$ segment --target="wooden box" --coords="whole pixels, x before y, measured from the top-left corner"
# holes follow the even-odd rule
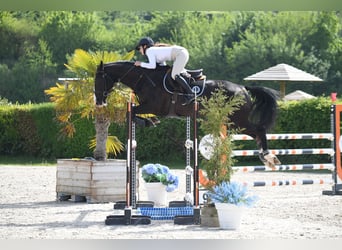
[[[78,160],[70,159],[61,159],[57,161],[56,182],[56,191],[58,200],[66,200],[70,198],[76,201],[82,201],[86,200],[89,203],[94,203],[111,202],[124,201],[126,196],[126,160],[116,160],[97,161],[82,159]],[[138,194],[139,168],[137,162],[136,183],[136,190]]]

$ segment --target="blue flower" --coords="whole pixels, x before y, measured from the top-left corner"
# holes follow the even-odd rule
[[[208,192],[208,195],[212,202],[217,203],[227,203],[234,204],[240,206],[247,206],[249,207],[253,205],[257,201],[257,197],[255,196],[250,196],[247,191],[247,187],[244,185],[240,183],[236,182],[222,182],[222,183],[213,187],[213,189]]]
[[[152,175],[157,173],[157,169],[155,165],[151,164],[148,164],[143,167],[143,171],[147,173],[145,174]]]
[[[171,173],[169,168],[166,166],[162,165],[158,163],[156,164],[152,164],[151,163],[144,165],[142,168],[142,177],[145,181],[149,183],[152,182],[160,182],[166,186],[166,190],[167,192],[171,192],[178,188],[179,181],[178,176],[175,175]]]

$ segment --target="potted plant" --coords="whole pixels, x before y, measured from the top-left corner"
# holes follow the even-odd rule
[[[202,98],[201,103],[202,107],[199,112],[202,118],[200,120],[200,127],[203,132],[211,138],[208,147],[210,147],[210,156],[202,160],[201,164],[205,170],[208,182],[204,184],[205,187],[210,189],[214,185],[219,184],[226,181],[230,181],[231,176],[233,172],[232,167],[235,161],[232,157],[232,152],[234,147],[234,143],[232,139],[233,135],[239,132],[238,128],[233,127],[229,117],[239,108],[243,101],[239,96],[235,96],[228,98],[223,92],[223,90],[219,89],[214,93],[210,99]]]
[[[109,97],[108,106],[101,108],[97,108],[94,101],[94,79],[97,66],[101,61],[106,62],[121,60],[130,60],[134,55],[134,50],[121,56],[117,53],[104,51],[92,52],[87,52],[81,49],[77,49],[73,55],[69,57],[66,66],[70,77],[45,91],[55,105],[57,121],[62,125],[61,134],[71,138],[77,132],[75,124],[79,119],[89,119],[94,120],[95,128],[95,138],[90,140],[89,147],[94,149],[93,156],[86,159],[59,159],[57,162],[57,173],[56,190],[58,199],[66,199],[73,196],[79,197],[82,199],[86,198],[88,202],[107,202],[121,200],[125,198],[126,188],[126,161],[117,159],[107,159],[110,155],[115,156],[125,148],[116,136],[107,134],[111,122],[124,123],[126,115],[126,104],[129,97],[129,89],[115,89]]]
[[[165,206],[167,201],[167,192],[171,192],[178,188],[179,181],[178,176],[173,174],[168,167],[160,164],[151,164],[151,163],[143,166],[141,170],[142,179],[145,181],[145,185],[148,197],[149,200],[154,202],[158,206]]]
[[[235,230],[239,228],[241,222],[241,218],[243,211],[243,207],[251,207],[256,201],[258,197],[251,195],[247,192],[247,186],[241,183],[235,182],[223,182],[215,186],[207,192],[208,199],[214,203],[217,210],[220,228],[225,229],[230,229]]]
[[[232,153],[234,146],[232,136],[239,131],[233,127],[229,118],[239,107],[242,103],[242,98],[236,96],[229,98],[222,92],[224,91],[220,89],[213,94],[212,98],[208,99],[204,98],[200,100],[202,106],[199,112],[201,116],[200,123],[200,128],[204,133],[206,138],[210,138],[204,148],[208,150],[209,154],[205,155],[201,162],[200,177],[200,183],[206,192],[213,189],[214,186],[225,182],[229,182],[233,173],[232,167],[234,163],[234,159],[232,157]],[[214,204],[207,200],[201,210],[201,226],[212,227],[218,227],[219,225],[217,212]],[[201,147],[202,139],[200,145],[200,150],[202,154]]]
[[[61,134],[72,138],[76,131],[75,124],[79,119],[94,119],[95,127],[95,143],[91,142],[91,147],[94,147],[94,159],[101,161],[106,160],[109,152],[115,155],[123,149],[122,144],[115,136],[108,136],[108,129],[111,122],[121,123],[125,122],[126,108],[126,104],[129,99],[129,92],[128,88],[122,89],[116,88],[109,97],[108,106],[101,108],[96,107],[94,100],[94,80],[97,67],[101,61],[106,62],[111,62],[121,60],[130,60],[134,55],[134,51],[121,55],[117,53],[104,51],[92,52],[87,52],[81,49],[76,49],[73,55],[68,59],[68,63],[65,65],[69,73],[73,78],[68,78],[62,83],[55,83],[57,85],[48,89],[44,92],[50,96],[50,100],[55,103],[56,115],[56,119],[62,125]],[[106,144],[108,138],[112,141],[111,145]]]

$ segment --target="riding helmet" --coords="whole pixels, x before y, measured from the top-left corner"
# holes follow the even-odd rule
[[[154,45],[154,41],[149,37],[145,37],[141,39],[136,47],[136,50],[139,50],[139,47],[145,45],[148,47],[148,48],[153,46]]]

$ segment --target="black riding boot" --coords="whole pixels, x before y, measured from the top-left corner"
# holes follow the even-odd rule
[[[185,90],[186,94],[185,96],[186,100],[182,105],[187,105],[191,103],[194,99],[194,92],[193,94],[192,90],[186,81],[182,76],[178,75],[176,75],[175,78],[176,82],[181,85],[181,87]]]

